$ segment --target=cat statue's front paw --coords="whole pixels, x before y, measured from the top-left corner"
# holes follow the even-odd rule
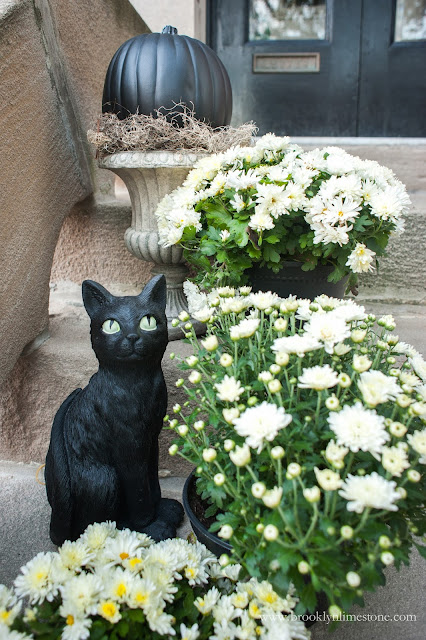
[[[180,525],[183,520],[184,516],[184,511],[183,507],[180,502],[174,499],[165,498],[161,498],[158,509],[157,514],[157,519],[162,521],[168,522],[176,527]]]
[[[170,523],[163,520],[158,519],[143,528],[143,533],[145,533],[152,538],[155,542],[159,542],[167,539],[176,537],[176,526]]]

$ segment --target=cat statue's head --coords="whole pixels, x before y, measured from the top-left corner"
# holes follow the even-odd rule
[[[100,363],[105,364],[117,363],[160,362],[168,342],[167,319],[165,314],[166,300],[166,281],[164,275],[158,275],[151,279],[138,296],[114,296],[98,283],[86,279],[82,285],[82,292],[84,305],[91,320],[91,339],[93,349]]]

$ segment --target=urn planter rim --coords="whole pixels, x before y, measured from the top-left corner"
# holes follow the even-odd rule
[[[100,168],[110,169],[119,168],[146,168],[169,167],[185,167],[192,168],[196,161],[201,158],[210,154],[206,151],[178,150],[153,150],[151,151],[120,151],[100,158],[98,162]]]

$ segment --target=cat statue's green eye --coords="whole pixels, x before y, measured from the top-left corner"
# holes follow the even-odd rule
[[[102,327],[102,331],[107,334],[111,334],[118,333],[120,330],[120,326],[118,322],[116,320],[108,319],[103,323]]]
[[[140,328],[141,329],[145,331],[152,331],[156,329],[157,328],[157,324],[156,320],[154,316],[144,316],[141,320],[139,324]]]

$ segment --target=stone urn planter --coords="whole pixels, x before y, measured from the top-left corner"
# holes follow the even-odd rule
[[[182,259],[182,248],[176,245],[165,248],[158,245],[159,236],[155,212],[158,204],[164,196],[182,184],[195,162],[206,154],[181,151],[128,151],[112,154],[100,159],[99,164],[100,168],[111,170],[123,180],[129,192],[132,206],[132,225],[125,231],[125,241],[127,249],[137,258],[154,264],[152,271],[152,275],[164,274],[167,282],[167,303],[166,310],[170,340],[182,338],[182,329],[171,327],[171,321],[183,311],[188,311],[182,285],[188,274],[188,270]],[[198,322],[197,329],[201,333],[204,325]]]

